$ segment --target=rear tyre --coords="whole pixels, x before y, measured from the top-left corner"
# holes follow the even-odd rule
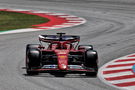
[[[89,50],[85,52],[85,61],[84,65],[88,68],[92,68],[96,71],[94,72],[88,72],[87,71],[86,76],[97,76],[98,68],[98,64],[97,66],[98,60],[97,62],[98,58],[98,55],[96,51],[94,50]]]
[[[39,72],[31,71],[32,68],[36,68],[40,66],[40,58],[41,54],[39,48],[38,50],[39,44],[28,44],[26,47],[26,73],[29,75],[37,75],[38,73]]]

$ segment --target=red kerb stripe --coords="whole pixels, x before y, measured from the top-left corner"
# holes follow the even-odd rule
[[[129,64],[124,64],[112,65],[108,65],[107,68],[118,67],[129,66],[133,66],[135,63],[131,63]]]
[[[134,59],[120,59],[114,62],[122,62],[131,61],[135,61],[135,57]]]
[[[127,79],[131,78],[135,78],[135,75],[126,75],[122,76],[118,76],[116,77],[104,78],[109,81],[118,80]]]
[[[134,55],[127,56],[130,57],[135,57],[135,53]]]
[[[113,84],[114,85],[115,85],[119,87],[126,87],[131,86],[135,86],[135,81],[131,82],[127,82],[125,83]]]
[[[132,71],[132,69],[122,69],[120,70],[115,70],[103,71],[103,74],[109,74],[122,72],[128,71]]]

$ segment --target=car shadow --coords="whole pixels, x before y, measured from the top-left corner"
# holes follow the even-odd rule
[[[54,78],[96,78],[98,76],[87,76],[84,74],[68,74],[64,76],[58,75],[52,75],[48,73],[42,73],[38,75],[33,75],[23,74],[24,76],[31,77],[41,77]]]

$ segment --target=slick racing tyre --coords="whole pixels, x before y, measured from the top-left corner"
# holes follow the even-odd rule
[[[89,76],[96,76],[98,71],[98,67],[97,62],[98,64],[97,59],[98,61],[98,55],[96,51],[94,50],[89,50],[85,52],[85,61],[84,65],[88,68],[92,68],[96,71],[94,72],[90,73],[92,72],[87,72],[86,75]]]
[[[26,47],[26,52],[30,49],[39,49],[37,48],[41,45],[39,44],[28,44]]]
[[[93,50],[93,46],[91,45],[79,45],[78,48],[78,50],[87,50],[85,51],[89,50]]]
[[[38,50],[39,45],[35,44],[28,44],[26,48],[26,70],[27,74],[31,75],[35,74],[39,74],[37,73],[39,72],[31,71],[32,68],[38,68],[40,65],[40,59],[41,53],[39,49]]]

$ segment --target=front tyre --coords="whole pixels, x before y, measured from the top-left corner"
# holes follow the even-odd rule
[[[40,66],[40,59],[41,53],[39,49],[38,48],[39,45],[35,44],[28,44],[26,48],[26,73],[29,75],[36,75],[39,73],[31,70],[33,69],[31,68],[36,68]]]
[[[86,76],[97,76],[98,68],[98,64],[97,66],[98,60],[98,55],[96,51],[94,50],[89,50],[85,52],[85,64],[84,62],[85,67],[90,68],[92,68],[96,71],[94,72],[86,72]]]

